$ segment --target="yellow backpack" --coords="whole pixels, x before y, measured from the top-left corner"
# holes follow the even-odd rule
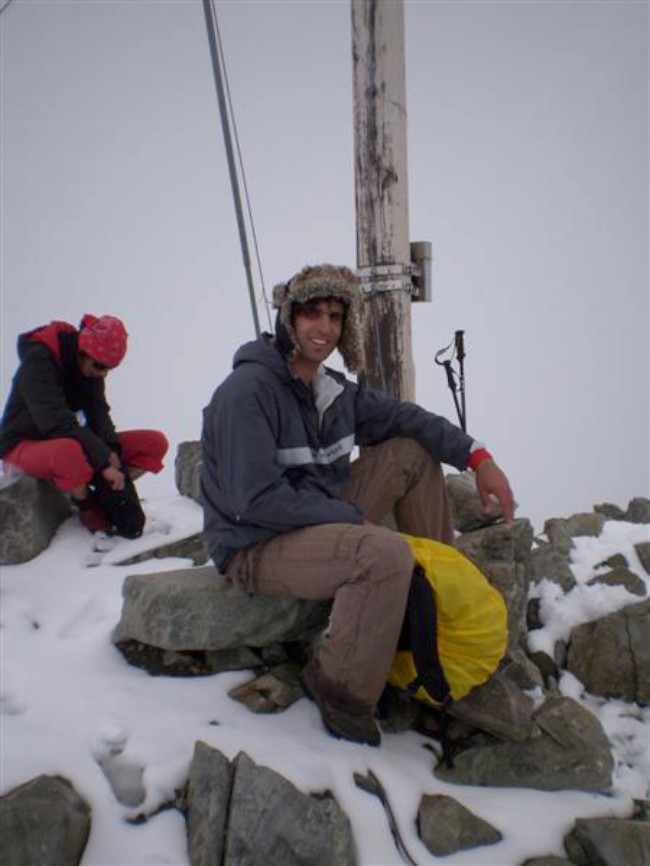
[[[435,706],[444,706],[465,696],[472,688],[485,682],[496,669],[505,652],[508,639],[507,610],[502,596],[473,564],[453,547],[428,539],[403,535],[410,544],[416,563],[410,590],[403,630],[389,678],[389,684],[408,691],[417,699]]]

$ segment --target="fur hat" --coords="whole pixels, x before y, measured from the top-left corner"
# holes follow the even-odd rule
[[[364,335],[361,282],[354,272],[345,266],[317,265],[305,267],[287,282],[276,285],[273,290],[273,308],[279,310],[276,322],[276,336],[281,337],[284,329],[294,350],[297,346],[293,324],[294,306],[318,298],[334,298],[345,304],[346,312],[342,336],[338,348],[347,369],[351,372],[360,372],[364,366]]]
[[[99,317],[89,314],[85,314],[81,322],[78,343],[79,349],[96,361],[110,368],[116,367],[122,360],[126,352],[127,344],[127,334],[124,324],[119,318],[107,315]]]

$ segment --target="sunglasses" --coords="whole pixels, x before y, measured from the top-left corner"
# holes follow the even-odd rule
[[[88,359],[90,362],[92,367],[98,372],[105,372],[111,369],[111,367],[102,363],[97,361],[85,352],[81,352],[82,357]]]

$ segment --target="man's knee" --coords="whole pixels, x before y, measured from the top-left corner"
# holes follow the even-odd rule
[[[392,579],[401,579],[406,583],[410,582],[410,578],[414,567],[414,561],[410,546],[406,540],[398,533],[381,527],[368,526],[359,546],[359,556],[362,563],[371,579],[382,580],[388,577]]]

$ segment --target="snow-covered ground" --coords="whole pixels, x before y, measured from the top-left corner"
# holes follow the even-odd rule
[[[580,683],[567,674],[561,682],[562,691],[582,701],[599,717],[611,741],[616,759],[614,786],[610,797],[574,792],[547,793],[530,790],[477,788],[444,784],[432,776],[433,755],[422,747],[428,740],[413,732],[385,735],[379,750],[335,740],[324,732],[316,706],[305,698],[277,716],[256,716],[227,696],[231,688],[252,678],[247,671],[194,678],[153,677],[127,664],[110,639],[120,615],[122,583],[127,575],[189,566],[185,559],[153,560],[130,566],[112,564],[128,556],[198,531],[202,524],[201,508],[190,500],[179,496],[145,501],[148,518],[146,533],[138,541],[120,541],[97,567],[86,566],[91,539],[74,517],[65,522],[46,551],[29,563],[2,568],[0,725],[2,757],[0,786],[2,794],[41,773],[65,775],[92,805],[92,829],[82,866],[188,866],[184,820],[179,812],[167,810],[139,825],[125,819],[169,800],[185,780],[196,740],[203,740],[232,758],[242,749],[256,762],[273,768],[304,791],[331,789],[352,821],[361,866],[401,864],[379,801],[355,787],[352,773],[373,770],[387,789],[409,849],[421,865],[442,862],[428,853],[417,837],[414,820],[422,794],[449,793],[502,832],[503,842],[443,858],[451,866],[517,866],[527,857],[563,853],[562,839],[577,817],[628,814],[632,798],[648,796],[650,784],[650,709],[615,701],[604,701],[584,694]],[[575,624],[640,600],[623,589],[585,586],[598,564],[614,553],[622,553],[650,588],[650,581],[634,553],[633,544],[650,540],[650,526],[608,522],[600,539],[577,539],[572,563],[578,586],[564,597],[550,584],[539,587],[549,625],[533,634],[536,647],[547,648]],[[123,791],[144,794],[144,801],[133,809],[118,803],[100,765],[104,763],[120,778]]]

